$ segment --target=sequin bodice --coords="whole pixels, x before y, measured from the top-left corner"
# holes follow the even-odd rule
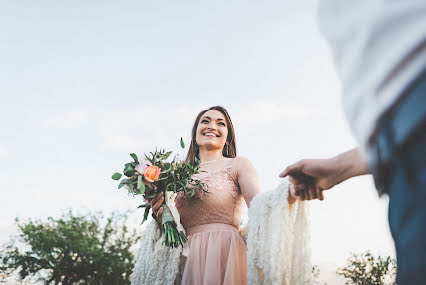
[[[237,227],[239,226],[245,201],[241,193],[238,181],[238,173],[236,167],[235,159],[228,158],[221,159],[200,164],[200,170],[204,171],[196,175],[196,179],[200,179],[207,184],[207,193],[197,193],[196,197],[190,198],[186,198],[181,194],[177,196],[176,205],[181,217],[181,222],[185,229],[188,229],[200,225],[212,223],[221,223],[233,225]]]

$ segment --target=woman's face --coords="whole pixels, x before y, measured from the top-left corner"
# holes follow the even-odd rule
[[[209,150],[214,149],[223,149],[228,135],[228,128],[226,120],[224,115],[220,111],[214,110],[209,110],[202,115],[198,124],[196,134],[196,142],[200,148],[204,148]]]

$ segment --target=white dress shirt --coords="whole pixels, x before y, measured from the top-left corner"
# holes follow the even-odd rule
[[[321,31],[330,44],[337,72],[342,82],[342,93],[345,112],[355,136],[364,150],[367,145],[367,141],[374,132],[379,118],[388,108],[392,106],[405,89],[426,67],[426,0],[320,0],[318,15]]]

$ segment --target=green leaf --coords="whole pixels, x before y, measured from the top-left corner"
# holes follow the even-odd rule
[[[126,166],[123,172],[125,176],[126,175],[128,177],[129,177],[135,174],[136,171],[133,165],[130,165]]]
[[[139,194],[144,194],[146,189],[145,185],[146,184],[142,183],[141,188],[139,190]]]
[[[151,204],[144,204],[139,206],[138,205],[138,210],[140,208],[144,208],[150,205]]]
[[[122,176],[123,175],[117,172],[113,174],[112,177],[113,180],[119,180]]]
[[[149,199],[151,199],[155,197],[156,195],[156,193],[154,193],[146,197]]]
[[[129,183],[129,179],[123,179],[120,183],[118,187],[118,189],[122,188],[124,185]]]
[[[142,182],[142,176],[140,175],[138,175],[137,182],[137,188],[136,186],[137,190],[140,190],[141,188],[143,183]]]
[[[164,158],[164,160],[168,159],[169,157],[172,153],[172,151],[168,151],[170,152],[165,153]]]
[[[185,145],[182,137],[181,136],[180,143],[181,146],[184,150],[185,146]]]
[[[139,163],[138,158],[135,153],[131,153],[130,155],[134,160],[136,163]]]
[[[162,181],[168,179],[168,177],[162,177],[162,178],[155,180],[155,182]]]
[[[134,184],[130,183],[132,184],[129,184],[129,191],[127,192],[132,193],[134,192],[134,187],[135,189]]]
[[[180,185],[182,189],[185,189],[185,185],[181,182],[179,181],[175,182]]]
[[[143,223],[147,220],[149,213],[149,212],[151,208],[150,204],[149,206],[148,204],[145,208],[144,217],[142,223]]]
[[[146,154],[144,154],[146,159],[152,164],[154,164],[153,159],[149,158]]]
[[[144,194],[145,192],[145,185],[142,181],[142,176],[139,175],[138,177],[137,184],[137,193],[140,194]]]
[[[129,162],[131,163],[127,163],[125,164],[125,168],[128,167],[133,167],[134,168],[139,164],[135,162]]]
[[[170,163],[166,163],[165,165],[167,168],[160,173],[162,174],[167,173],[171,171],[172,169],[172,165]]]

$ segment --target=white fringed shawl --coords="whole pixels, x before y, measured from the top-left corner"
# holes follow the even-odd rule
[[[179,272],[179,268],[181,261],[182,246],[174,249],[172,249],[162,244],[162,241],[160,229],[156,221],[152,220],[143,232],[140,242],[141,245],[137,257],[136,264],[130,277],[131,281],[131,284],[138,285],[146,284],[144,285],[175,284],[176,280],[180,279]]]
[[[312,284],[312,269],[310,257],[310,251],[307,207],[304,202],[297,201],[290,210],[287,200],[288,194],[288,182],[283,182],[273,191],[264,192],[255,196],[250,203],[249,214],[247,246],[248,246],[248,285],[272,284],[282,284],[291,285]],[[172,249],[162,245],[160,230],[155,220],[151,222],[144,232],[140,241],[141,243],[135,267],[130,277],[132,285],[178,284],[181,277],[178,272],[182,262],[182,248]]]
[[[248,284],[252,285],[263,284],[280,284],[293,285],[312,284],[312,270],[310,250],[307,206],[305,202],[297,201],[292,207],[290,212],[287,200],[288,196],[288,183],[284,181],[273,191],[264,192],[255,196],[250,203],[248,228],[249,228],[247,241],[248,249]]]

